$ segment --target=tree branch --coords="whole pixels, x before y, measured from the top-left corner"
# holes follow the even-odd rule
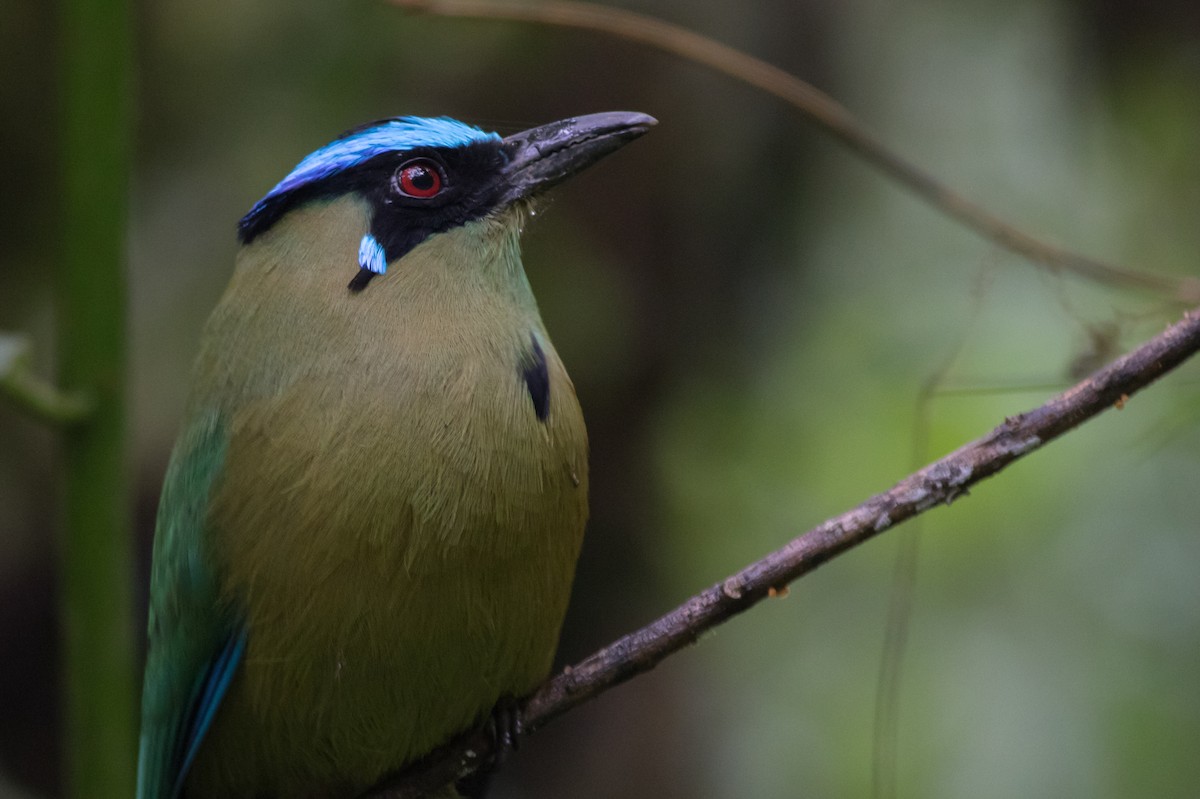
[[[1123,408],[1131,396],[1200,350],[1200,308],[1189,311],[1179,323],[1040,406],[1006,420],[995,430],[905,478],[889,490],[791,540],[788,544],[695,596],[666,615],[602,649],[544,683],[522,704],[523,730],[530,732],[616,685],[650,669],[709,630],[760,602],[839,554],[924,511],[966,495],[969,488],[1110,407]],[[494,749],[490,734],[482,730],[461,736],[367,794],[370,799],[414,799],[469,774],[488,762]]]
[[[862,126],[844,106],[812,85],[771,64],[715,40],[663,20],[622,9],[568,0],[387,0],[401,9],[449,17],[496,19],[589,30],[633,41],[708,67],[786,101],[823,130],[943,214],[950,216],[993,244],[1054,272],[1068,272],[1088,280],[1110,286],[1155,291],[1188,306],[1200,302],[1200,280],[1193,277],[1183,279],[1124,268],[1048,243],[1016,227],[942,183],[888,147]]]
[[[26,337],[13,334],[0,334],[0,396],[5,396],[22,410],[42,422],[56,426],[70,426],[85,421],[92,411],[93,403],[79,392],[65,392],[34,374],[29,361],[30,344]]]

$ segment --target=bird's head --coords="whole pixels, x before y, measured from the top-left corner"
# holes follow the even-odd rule
[[[306,157],[239,221],[239,241],[248,245],[293,210],[311,202],[355,193],[370,205],[371,222],[358,248],[356,274],[348,252],[347,263],[353,277],[348,289],[358,291],[428,237],[503,210],[538,193],[576,173],[644,133],[657,122],[646,114],[611,112],[565,119],[505,137],[447,118],[396,117],[357,127]]]

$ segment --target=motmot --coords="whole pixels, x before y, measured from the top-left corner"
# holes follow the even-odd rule
[[[304,158],[239,221],[235,273],[204,329],[184,418],[164,479],[154,541],[138,774],[138,799],[350,799],[462,732],[485,723],[495,708],[530,691],[550,672],[588,513],[587,435],[573,384],[548,336],[522,264],[518,240],[539,194],[646,132],[656,121],[642,113],[612,112],[570,118],[504,137],[449,118],[392,117],[355,128]]]

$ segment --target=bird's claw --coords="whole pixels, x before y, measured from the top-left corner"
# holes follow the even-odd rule
[[[513,697],[502,697],[493,709],[489,723],[489,730],[495,745],[493,763],[498,766],[505,762],[511,754],[520,748],[520,738],[523,733],[523,713],[518,703]]]

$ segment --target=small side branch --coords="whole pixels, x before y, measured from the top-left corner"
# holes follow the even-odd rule
[[[1195,309],[1168,330],[1041,406],[1007,419],[988,435],[966,445],[897,483],[893,488],[812,529],[772,553],[695,596],[658,620],[624,637],[547,681],[523,703],[524,730],[532,731],[612,687],[650,669],[671,654],[696,641],[704,632],[738,615],[834,557],[927,510],[965,496],[970,487],[1110,407],[1122,408],[1131,396],[1200,350],[1200,309]],[[367,794],[372,799],[416,799],[479,768],[490,759],[494,747],[487,732],[477,731],[452,741],[421,762]]]
[[[29,356],[30,344],[26,337],[12,334],[0,334],[0,396],[6,397],[20,409],[42,422],[58,427],[72,426],[87,420],[92,410],[92,402],[88,397],[76,392],[64,392],[37,376],[32,369]]]

